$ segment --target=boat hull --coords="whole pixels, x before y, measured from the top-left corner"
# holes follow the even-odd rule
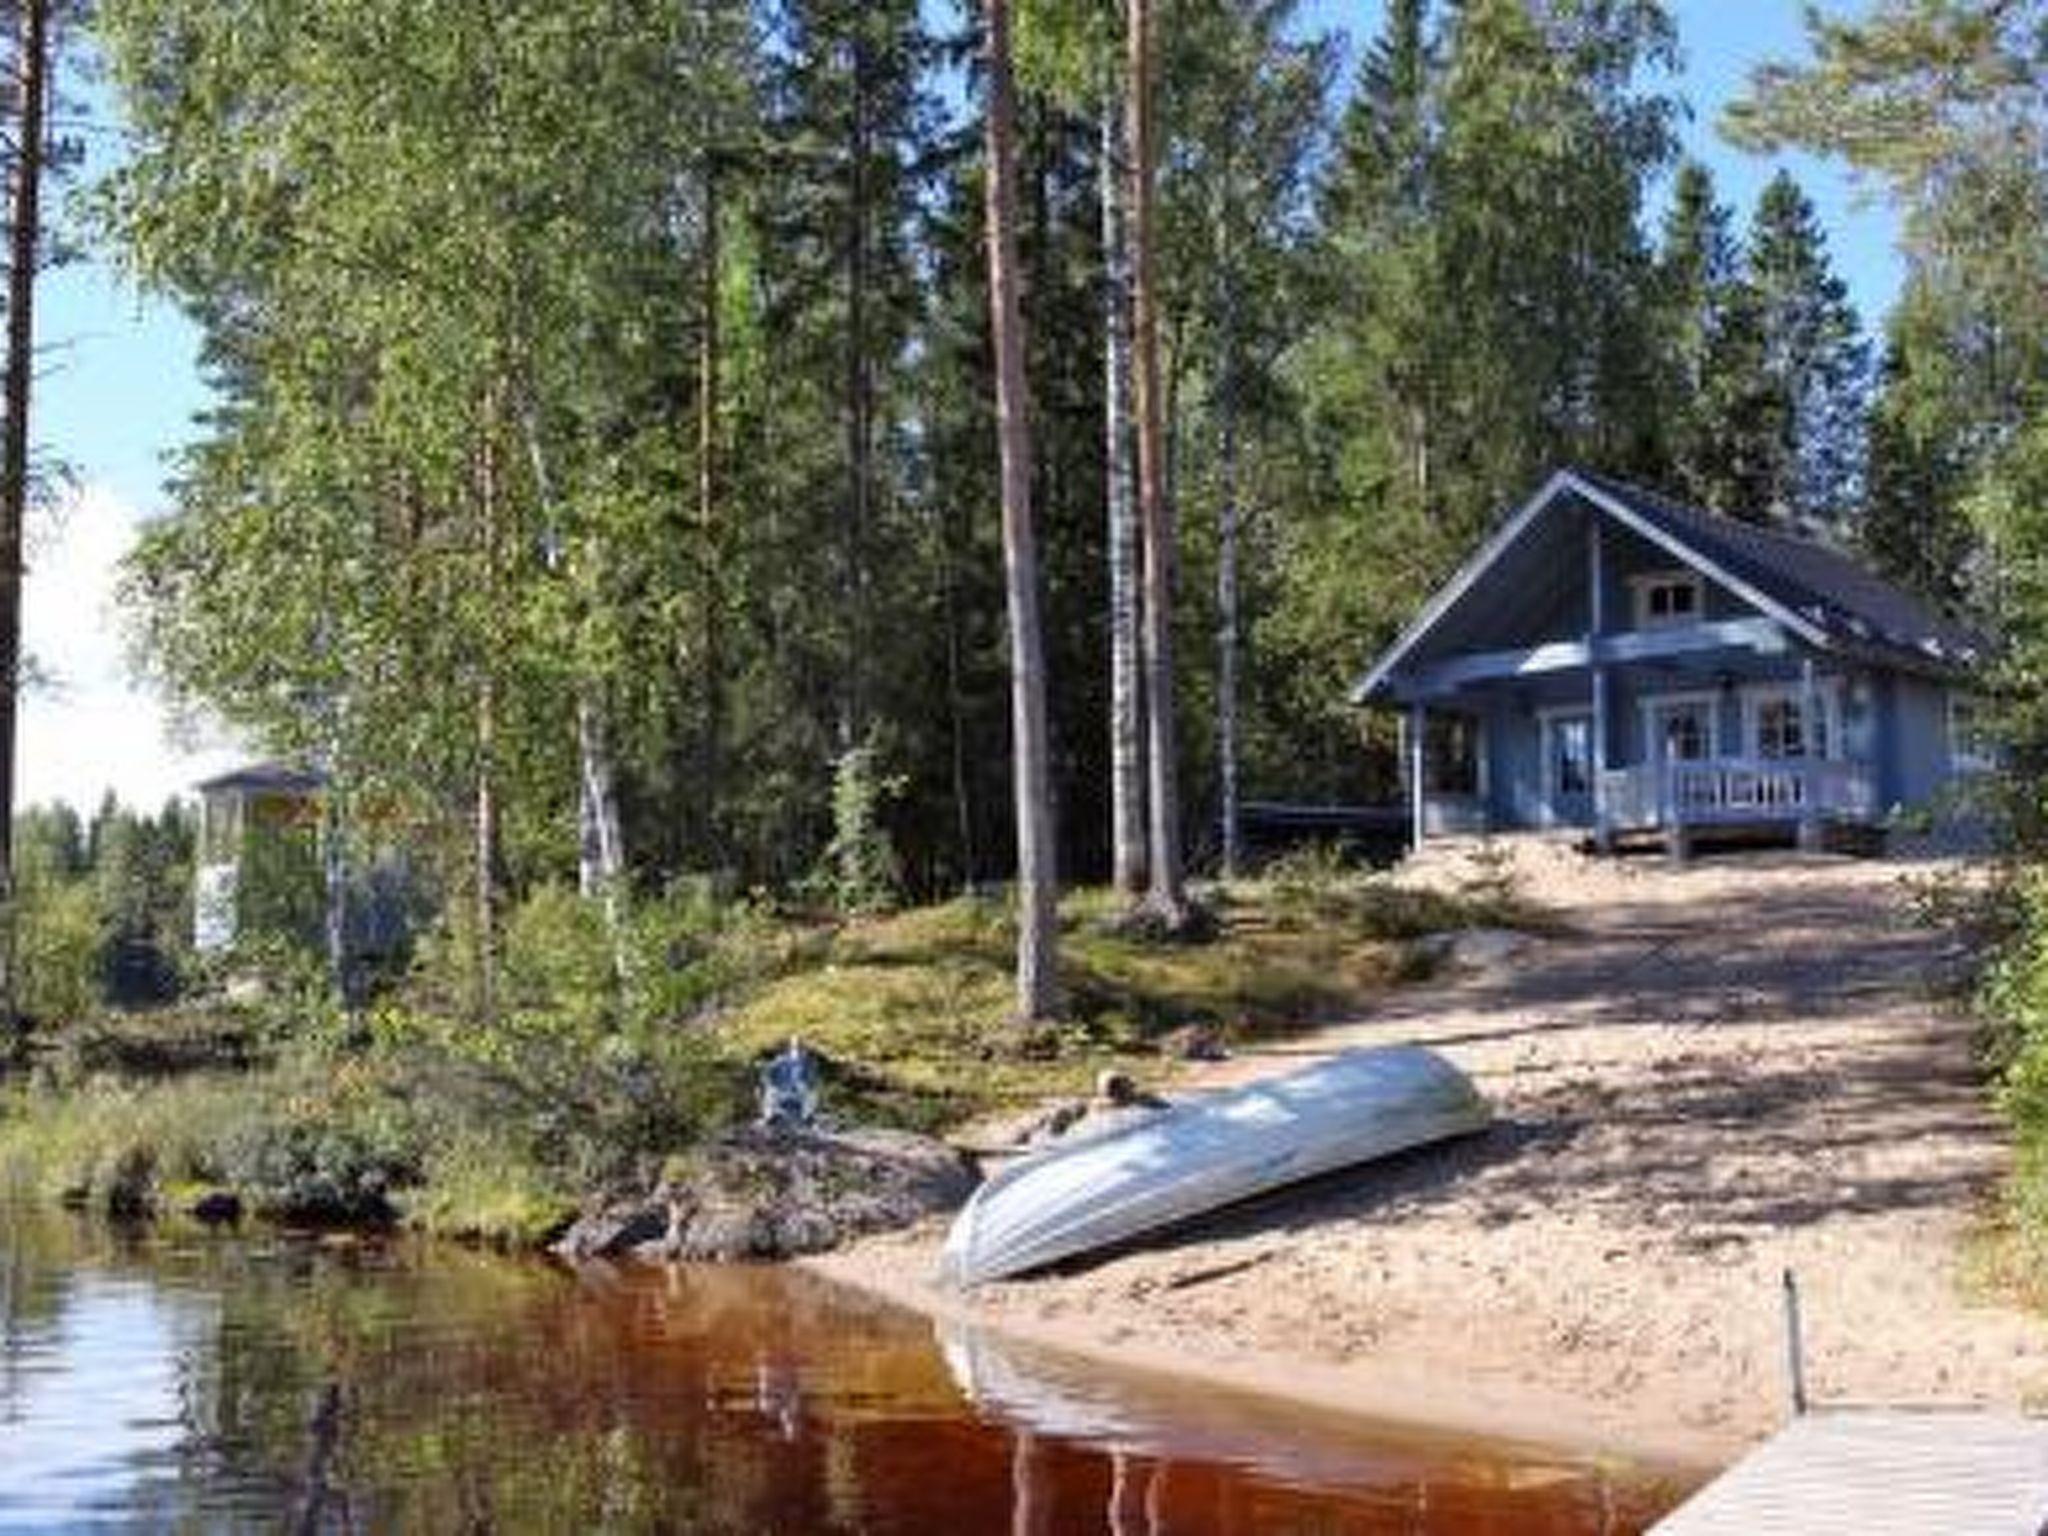
[[[1021,1274],[1130,1240],[1276,1188],[1425,1144],[1484,1129],[1490,1109],[1465,1076],[1436,1053],[1413,1045],[1346,1051],[1291,1074],[1191,1100],[1093,1137],[1082,1137],[1020,1160],[981,1185],[956,1219],[943,1249],[942,1273],[963,1286]]]

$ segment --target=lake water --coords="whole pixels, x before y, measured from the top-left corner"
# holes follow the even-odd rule
[[[692,1267],[663,1272],[570,1271],[438,1246],[291,1237],[129,1233],[0,1206],[0,1531],[402,1531],[1064,1533],[1615,1533],[1641,1530],[1684,1490],[1633,1468],[1378,1427],[1162,1377],[1127,1375],[928,1322],[791,1269]]]

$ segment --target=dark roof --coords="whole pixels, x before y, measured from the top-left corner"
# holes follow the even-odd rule
[[[1655,492],[1576,468],[1571,474],[1621,503],[1645,521],[1804,620],[1845,648],[1882,651],[1906,665],[1948,672],[1965,668],[1984,658],[1985,640],[1843,553],[1824,544],[1687,505]]]
[[[325,777],[316,770],[275,761],[266,761],[247,765],[201,781],[196,787],[202,793],[227,790],[297,794],[311,794],[325,788]]]
[[[1965,673],[1989,654],[1983,637],[1827,545],[1727,517],[1609,477],[1566,467],[1553,473],[1533,496],[1505,518],[1482,546],[1451,576],[1353,688],[1352,699],[1362,704],[1384,689],[1408,654],[1464,603],[1477,582],[1523,540],[1529,529],[1562,503],[1592,508],[1666,548],[1816,648],[1863,656],[1897,668],[1953,678]]]

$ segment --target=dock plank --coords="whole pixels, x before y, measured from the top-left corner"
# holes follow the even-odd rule
[[[1652,1536],[1762,1536],[1776,1532],[1813,1536],[2042,1536],[2048,1529],[2048,1422],[2016,1415],[1957,1410],[1829,1409],[1797,1418],[1652,1529]]]

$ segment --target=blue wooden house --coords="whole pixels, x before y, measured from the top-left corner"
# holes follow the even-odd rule
[[[1404,769],[1414,836],[1527,828],[1584,828],[1603,848],[1624,837],[1655,836],[1679,852],[1703,832],[1784,833],[1814,847],[1834,829],[1881,829],[1897,808],[1933,805],[1958,778],[1984,766],[1969,688],[1985,661],[1981,639],[1831,547],[1700,510],[1600,475],[1570,468],[1555,473],[1443,587],[1355,687],[1355,701],[1402,711]]]

